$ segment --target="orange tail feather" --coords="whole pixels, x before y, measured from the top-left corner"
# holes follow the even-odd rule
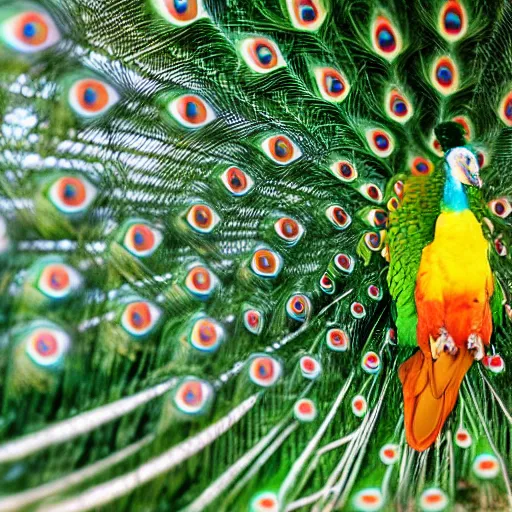
[[[407,443],[417,451],[423,451],[433,444],[448,417],[455,405],[462,380],[473,362],[473,357],[466,348],[462,347],[457,355],[453,356],[444,353],[435,361],[425,356],[421,350],[417,352],[400,366],[399,375],[403,387],[404,405],[404,415]]]

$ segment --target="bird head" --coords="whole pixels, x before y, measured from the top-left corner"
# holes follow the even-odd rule
[[[477,158],[474,152],[466,144],[463,127],[459,124],[454,122],[448,122],[440,124],[436,127],[435,132],[436,136],[439,141],[444,152],[447,169],[455,179],[466,185],[480,188],[482,185],[482,181],[479,175],[479,166]]]
[[[452,148],[449,152],[445,154],[445,159],[450,171],[452,175],[462,183],[466,185],[473,186],[480,188],[482,185],[482,181],[479,175],[479,167],[477,159],[474,153],[468,148],[463,146]]]

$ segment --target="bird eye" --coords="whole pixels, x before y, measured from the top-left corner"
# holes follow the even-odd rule
[[[68,98],[69,103],[72,109],[79,115],[86,118],[91,118],[103,114],[115,104],[119,101],[119,95],[115,89],[105,82],[97,79],[89,78],[77,80],[73,83],[69,89]]]
[[[4,19],[0,27],[0,37],[6,45],[19,52],[29,54],[46,49],[56,44],[60,39],[60,34],[55,24],[49,15],[42,11],[34,9],[30,9]],[[4,18],[1,12],[0,13],[0,19]]]
[[[76,214],[84,212],[89,206],[96,196],[97,192],[95,187],[84,178],[69,176],[65,176],[56,180],[49,189],[48,196],[53,205],[61,212],[67,214]]]
[[[38,289],[49,298],[56,299],[62,299],[68,296],[78,289],[82,283],[82,279],[79,273],[69,265],[57,263],[53,263],[45,266],[41,272],[37,285]]]
[[[146,301],[137,301],[127,305],[122,315],[121,322],[122,327],[131,335],[137,337],[141,337],[150,333],[157,323],[161,315],[161,313],[159,309],[151,303]]]

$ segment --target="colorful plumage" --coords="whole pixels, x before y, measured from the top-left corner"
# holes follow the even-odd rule
[[[507,2],[328,0],[0,0],[0,471],[0,510],[268,511],[381,510],[507,510],[512,507],[511,460],[512,265],[511,261],[512,141],[512,6]]]

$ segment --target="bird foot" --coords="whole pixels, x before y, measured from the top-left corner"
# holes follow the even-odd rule
[[[479,361],[485,356],[483,341],[481,337],[477,333],[472,333],[468,338],[467,342],[467,346],[468,350],[473,351],[473,355],[475,360]]]
[[[440,354],[444,352],[449,354],[453,356],[457,354],[458,348],[455,343],[453,339],[444,327],[439,330],[439,336],[434,342],[431,337],[431,350],[433,359],[436,360]]]

